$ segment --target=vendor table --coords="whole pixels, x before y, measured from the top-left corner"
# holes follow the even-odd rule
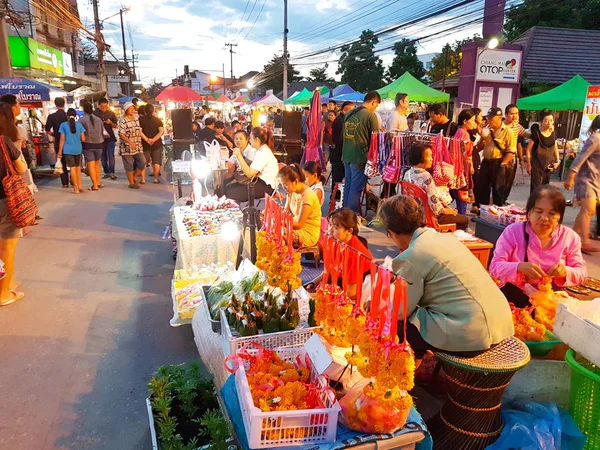
[[[494,245],[506,227],[506,225],[499,224],[490,222],[479,217],[472,219],[476,223],[475,232],[475,236],[481,239],[488,241]],[[490,255],[493,256],[493,250]]]
[[[196,312],[192,322],[194,338],[201,360],[208,371],[213,375],[215,384],[220,393],[220,397],[229,418],[234,427],[236,436],[243,450],[248,449],[244,428],[233,379],[224,367],[224,355],[221,336],[213,332],[209,320],[207,308],[199,307]],[[365,435],[348,430],[340,424],[338,428],[338,440],[333,443],[318,445],[311,445],[310,448],[316,450],[332,450],[350,447],[362,450],[389,449],[396,449],[409,450],[415,448],[415,444],[425,439],[423,449],[431,449],[431,442],[427,430],[421,417],[413,407],[407,421],[407,425],[400,431],[392,435]],[[297,447],[301,449],[306,447]]]
[[[172,234],[177,243],[177,257],[175,269],[187,269],[194,265],[199,266],[207,264],[230,261],[235,261],[237,257],[239,239],[239,235],[233,239],[225,239],[220,233],[200,236],[189,236],[183,221],[183,217],[186,211],[191,211],[191,206],[181,206],[172,208]]]
[[[495,245],[483,239],[478,239],[473,241],[463,241],[463,243],[481,263],[487,271],[487,269],[489,264],[491,252]]]

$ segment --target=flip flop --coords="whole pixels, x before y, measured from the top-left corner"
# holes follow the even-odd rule
[[[106,186],[102,184],[101,184],[97,186],[99,187],[97,188],[103,188]]]
[[[600,252],[600,247],[590,246],[586,246],[581,248],[582,253],[589,254]]]
[[[144,181],[140,181],[139,184],[145,185],[147,183]]]
[[[88,190],[93,191],[98,191],[98,188],[95,188],[91,187],[89,188],[88,189]]]
[[[160,181],[156,180],[155,179],[153,183],[156,184],[160,184]]]
[[[0,302],[0,306],[7,306],[20,300],[24,298],[25,294],[23,292],[15,291],[9,291],[10,294],[14,297],[4,302]]]

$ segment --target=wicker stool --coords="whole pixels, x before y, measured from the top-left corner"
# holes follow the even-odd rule
[[[434,443],[435,450],[446,449],[450,450],[483,449],[497,440],[503,430],[504,424],[500,411],[502,395],[514,374],[531,360],[529,350],[523,342],[513,337],[503,341],[488,351],[474,358],[457,357],[441,352],[436,352],[436,357],[441,363],[447,377],[448,391],[446,400],[439,414],[430,420],[428,424]]]
[[[312,254],[313,256],[314,261],[316,269],[317,267],[318,269],[321,258],[319,245],[315,246],[298,248],[297,251],[301,254]]]

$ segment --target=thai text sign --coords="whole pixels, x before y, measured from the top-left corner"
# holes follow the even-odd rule
[[[30,38],[21,38],[17,36],[9,36],[9,46],[12,64],[13,67],[27,67],[45,70],[54,73],[68,76],[72,75],[72,67],[69,54],[54,48]],[[64,59],[68,57],[67,69],[65,72]]]

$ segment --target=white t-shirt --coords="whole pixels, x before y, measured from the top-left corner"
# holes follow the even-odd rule
[[[389,119],[387,127],[387,131],[390,132],[398,130],[400,131],[404,131],[408,129],[407,117],[397,111],[393,111]]]
[[[254,160],[256,151],[251,145],[247,145],[247,147],[242,151],[242,155],[243,155],[245,159],[252,162]],[[236,166],[236,168],[239,168],[239,164],[237,158],[233,153],[229,160],[229,162],[230,162]]]
[[[254,158],[250,167],[252,169],[259,172],[259,178],[263,180],[267,184],[274,188],[276,187],[276,181],[279,170],[279,166],[276,158],[273,154],[270,148],[266,145],[262,145],[254,154]]]
[[[324,202],[325,198],[325,194],[322,182],[318,182],[310,186],[311,188],[315,193],[320,190],[322,193],[322,197],[320,200],[320,205],[322,206]]]

